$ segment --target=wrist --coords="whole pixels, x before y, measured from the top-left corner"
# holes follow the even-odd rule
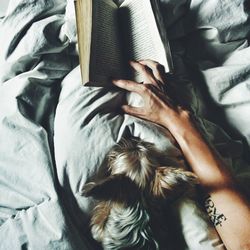
[[[175,110],[167,111],[167,110],[162,114],[161,125],[170,131],[177,141],[178,142],[179,140],[183,140],[186,138],[187,134],[194,133],[198,133],[198,130],[194,120],[190,112],[186,110],[182,109],[177,109],[179,110]]]

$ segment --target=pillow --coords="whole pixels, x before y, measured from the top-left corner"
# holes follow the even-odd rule
[[[6,1],[1,1],[0,4],[0,18],[3,18],[4,17],[8,7],[10,0],[4,0]]]

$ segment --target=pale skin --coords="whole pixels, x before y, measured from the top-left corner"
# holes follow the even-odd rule
[[[144,84],[128,80],[114,80],[113,83],[120,88],[139,94],[143,99],[144,103],[144,107],[134,107],[127,105],[121,106],[124,112],[131,115],[157,124],[169,130],[177,142],[192,170],[198,177],[201,185],[210,197],[205,201],[205,206],[223,242],[228,250],[250,250],[250,204],[237,188],[237,184],[224,162],[216,151],[206,140],[197,126],[190,112],[184,108],[177,105],[167,96],[163,89],[164,84],[168,84],[163,66],[156,62],[151,60],[144,60],[137,62],[129,62],[132,68],[142,74],[144,80]]]

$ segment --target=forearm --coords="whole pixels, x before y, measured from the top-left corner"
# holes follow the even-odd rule
[[[175,117],[172,116],[171,120],[167,120],[163,125],[168,128],[176,140],[180,147],[193,172],[198,176],[201,184],[205,189],[209,191],[217,189],[222,187],[222,185],[227,186],[231,186],[234,181],[228,169],[225,165],[223,161],[217,152],[206,140],[200,130],[197,126],[195,122],[188,112],[184,111],[185,112],[179,114]]]
[[[249,203],[246,201],[237,188],[235,181],[224,162],[216,151],[205,139],[200,131],[196,126],[189,114],[184,112],[176,119],[172,117],[172,123],[167,124],[168,128],[175,138],[179,145],[192,170],[198,177],[201,185],[209,196],[206,198],[205,206],[210,217],[228,250],[229,249],[235,250],[242,249],[250,249],[250,216]]]

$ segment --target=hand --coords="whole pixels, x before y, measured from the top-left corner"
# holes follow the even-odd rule
[[[144,107],[134,107],[127,105],[123,105],[122,108],[125,113],[156,123],[170,129],[172,125],[180,116],[185,110],[179,106],[175,104],[173,100],[169,97],[165,91],[168,87],[167,82],[164,66],[154,61],[150,60],[145,60],[137,62],[131,61],[130,64],[134,70],[138,72],[142,75],[144,80],[143,84],[128,80],[112,80],[115,85],[128,91],[134,92],[138,94],[142,97],[144,103]]]

